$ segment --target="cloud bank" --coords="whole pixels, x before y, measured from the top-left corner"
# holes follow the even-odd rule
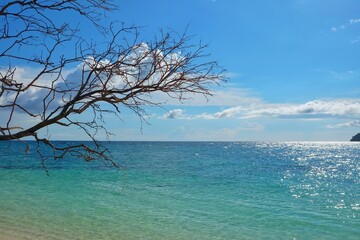
[[[163,118],[166,119],[173,119],[178,118],[176,119],[182,118],[183,114],[183,110],[181,109],[176,109],[172,110],[166,113]]]
[[[229,118],[233,119],[236,118],[240,119],[263,118],[283,118],[314,119],[334,118],[345,119],[353,119],[360,118],[360,99],[351,99],[346,100],[334,100],[330,101],[318,100],[311,101],[301,104],[260,104],[258,103],[247,106],[241,106],[231,107],[211,114],[207,113],[203,113],[195,115],[187,115],[180,109],[175,109],[166,114],[164,118],[170,119],[168,118],[195,119],[224,119]]]
[[[354,120],[356,121],[352,121],[338,124],[332,125],[328,125],[325,127],[333,129],[334,128],[343,128],[356,127],[360,127],[360,120]]]
[[[11,68],[0,66],[0,76],[4,77],[10,69],[14,73],[13,80],[20,84],[26,85],[36,80],[27,90],[19,93],[13,91],[0,96],[0,106],[15,103],[19,106],[16,110],[25,109],[35,115],[41,113],[46,109],[53,109],[64,104],[74,97],[82,86],[84,81],[88,81],[88,87],[94,90],[103,88],[102,78],[106,80],[107,89],[115,89],[120,90],[129,89],[140,83],[144,86],[149,86],[158,82],[160,77],[170,72],[171,67],[179,64],[184,61],[185,57],[181,55],[181,52],[165,55],[161,50],[152,49],[146,43],[142,43],[134,46],[128,54],[119,56],[118,59],[121,64],[115,65],[108,60],[104,60],[98,61],[91,56],[86,57],[76,68],[63,70],[60,77],[59,73],[45,73],[39,76],[42,69],[19,67]],[[162,82],[164,83],[173,79],[177,74],[176,72]],[[103,69],[100,75],[97,69]],[[55,89],[57,91],[50,91],[49,88]],[[90,75],[91,71],[95,72]]]

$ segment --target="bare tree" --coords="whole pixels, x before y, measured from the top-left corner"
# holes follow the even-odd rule
[[[0,140],[4,141],[33,138],[37,143],[37,150],[44,162],[44,157],[40,145],[52,148],[52,158],[61,158],[68,153],[88,160],[99,159],[108,160],[115,165],[108,156],[107,151],[97,140],[97,132],[102,131],[109,135],[102,121],[103,113],[119,114],[122,107],[130,108],[142,118],[147,115],[143,107],[150,105],[158,107],[161,103],[152,98],[153,93],[159,92],[181,101],[193,94],[211,95],[209,89],[212,85],[224,80],[223,69],[214,61],[207,61],[206,45],[191,45],[192,40],[186,34],[179,35],[170,31],[166,32],[161,31],[152,41],[140,40],[139,28],[133,26],[127,27],[115,21],[107,27],[101,24],[101,19],[106,12],[115,10],[116,6],[106,0],[14,0],[4,1],[0,8],[0,124]],[[39,131],[52,125],[80,128],[87,134],[93,144],[58,145],[48,137],[40,136]],[[106,44],[93,42],[83,36],[78,26],[70,24],[58,14],[66,13],[91,22],[95,30],[107,40]],[[16,115],[27,116],[32,124],[27,124],[16,121]],[[18,66],[27,66],[32,69],[24,78]],[[92,119],[78,120],[78,115],[90,111]],[[62,54],[62,52],[69,52],[69,48],[73,50],[72,56]],[[75,69],[70,75],[68,69]]]

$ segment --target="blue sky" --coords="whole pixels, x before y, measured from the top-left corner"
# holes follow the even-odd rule
[[[106,118],[108,129],[115,134],[110,140],[174,140],[269,141],[347,141],[360,130],[360,0],[294,0],[280,1],[256,0],[250,1],[228,0],[155,0],[134,0],[132,1],[117,1],[120,9],[108,15],[104,22],[115,20],[144,27],[142,37],[150,39],[160,28],[168,27],[181,34],[186,28],[189,35],[194,35],[194,43],[201,41],[209,44],[208,50],[211,54],[211,58],[216,60],[227,69],[229,80],[223,87],[213,89],[215,96],[207,101],[200,96],[182,104],[172,101],[167,103],[163,108],[147,108],[149,125],[143,123],[130,111],[124,110],[121,121],[110,116]],[[81,132],[53,128],[52,139],[83,139]],[[101,42],[101,36],[92,35],[93,39]]]

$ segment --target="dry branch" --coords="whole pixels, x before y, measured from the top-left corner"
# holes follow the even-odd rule
[[[42,1],[6,1],[0,8],[0,39],[1,43],[0,54],[0,141],[11,140],[19,140],[26,137],[32,137],[38,144],[38,153],[44,161],[44,156],[39,147],[42,143],[53,150],[52,158],[62,158],[66,153],[88,160],[101,159],[111,162],[106,149],[96,140],[96,134],[101,130],[108,136],[110,135],[103,123],[102,113],[120,114],[120,110],[124,107],[130,108],[142,118],[146,115],[145,106],[157,106],[161,104],[152,99],[151,95],[156,92],[161,92],[181,101],[185,99],[191,94],[211,95],[209,89],[212,85],[217,84],[224,80],[223,69],[214,61],[207,61],[206,45],[197,44],[193,46],[191,37],[163,31],[151,41],[146,42],[139,40],[139,29],[133,26],[127,27],[118,23],[112,23],[108,28],[99,24],[100,12],[114,10],[115,6],[109,1],[78,0]],[[54,11],[69,11],[80,15],[93,23],[95,28],[108,39],[107,46],[99,48],[94,44],[79,36],[79,29],[66,22],[54,21],[51,17]],[[82,143],[68,146],[58,146],[48,138],[39,137],[39,131],[53,125],[70,128],[81,128],[93,143],[89,146]],[[25,80],[19,77],[17,66],[27,65],[38,71],[29,79]],[[20,114],[36,122],[30,126],[20,126],[14,119],[14,114]],[[64,46],[71,46],[74,50],[73,56],[59,54]],[[91,119],[84,121],[77,120],[76,116],[85,112],[92,115]],[[36,53],[25,54],[29,48],[39,49]],[[74,65],[78,66],[72,74],[68,74],[68,69],[74,69]]]

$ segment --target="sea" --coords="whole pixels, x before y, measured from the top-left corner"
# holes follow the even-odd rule
[[[74,157],[68,156],[60,160],[47,159],[45,163],[46,170],[36,152],[36,144],[29,141],[30,151],[26,152],[23,142],[0,142],[0,239],[55,239],[176,239],[355,239],[360,239],[360,143],[340,142],[103,142],[109,149],[113,160],[119,164],[120,168],[116,168],[103,161],[87,161]]]

